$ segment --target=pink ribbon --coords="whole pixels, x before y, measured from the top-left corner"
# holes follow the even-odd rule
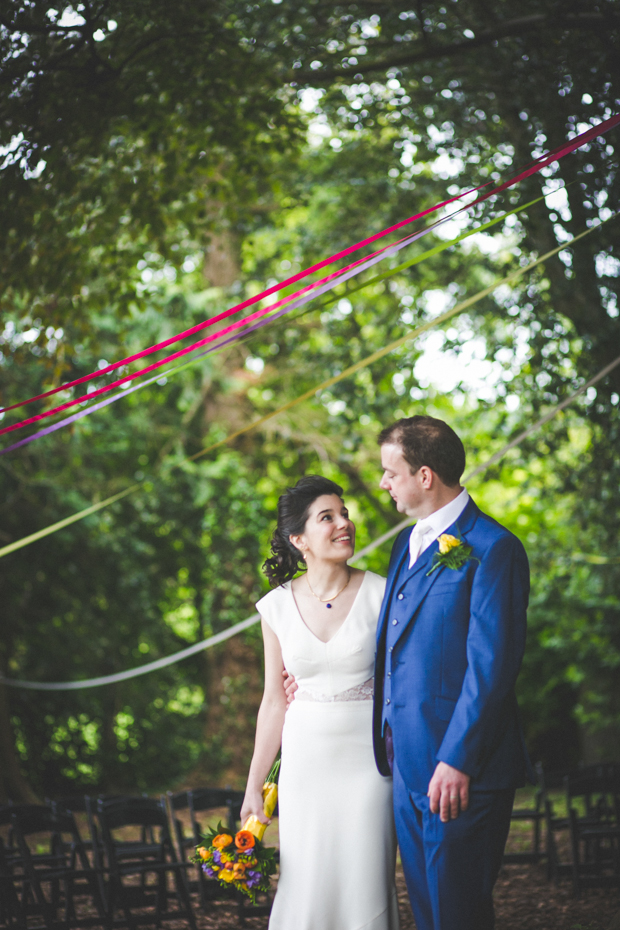
[[[228,317],[318,270],[437,210],[463,197],[469,191],[441,203],[377,233],[318,263],[230,309],[175,336],[96,372],[6,408],[0,412],[8,411],[93,379],[170,345]],[[361,259],[346,268],[310,285],[270,307],[256,312],[232,325],[135,373],[126,376],[96,391],[72,400],[38,415],[0,429],[0,434],[18,429],[64,410],[87,399],[92,399],[130,380],[137,378],[205,345],[226,334],[242,327],[316,287],[352,268],[365,259]],[[483,195],[463,209],[467,209],[516,184],[616,126],[620,120],[620,113],[579,135],[537,160],[517,175]]]
[[[173,344],[225,319],[244,309],[261,301],[272,294],[337,261],[387,235],[461,198],[472,191],[468,191],[415,215],[353,245],[344,250],[273,286],[253,297],[169,339],[156,344],[140,352],[111,364],[106,367],[43,393],[4,408],[0,408],[0,414],[42,399],[99,377]],[[131,377],[138,377],[143,372],[138,372]]]
[[[42,413],[1,429],[0,434],[7,433],[39,421],[76,405],[95,398],[128,381],[132,381],[141,376],[155,370],[208,344],[231,332],[238,330],[285,305],[293,304],[300,297],[310,291],[320,291],[322,286],[336,278],[340,279],[347,276],[347,272],[361,264],[366,263],[401,243],[406,243],[410,238],[413,242],[414,237],[406,237],[379,250],[309,285],[297,292],[264,309],[258,311],[177,352],[170,355],[136,372],[125,376],[97,390],[88,393]],[[97,375],[107,370],[103,368]]]

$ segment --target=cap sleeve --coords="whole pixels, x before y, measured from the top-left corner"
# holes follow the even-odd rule
[[[386,578],[370,571],[366,571],[366,575],[368,578],[370,592],[381,601],[383,598],[385,591],[387,580]]]
[[[278,624],[277,619],[279,614],[278,605],[283,588],[283,585],[268,593],[255,604],[256,608],[262,618],[277,636],[278,628]]]

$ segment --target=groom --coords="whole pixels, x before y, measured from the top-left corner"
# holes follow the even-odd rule
[[[523,785],[529,766],[519,722],[514,688],[524,651],[529,583],[528,560],[519,540],[489,516],[482,513],[459,482],[466,463],[462,441],[445,422],[425,415],[398,420],[379,435],[383,476],[379,485],[390,492],[398,510],[418,522],[400,533],[392,550],[385,596],[378,624],[375,681],[374,732],[375,755],[380,773],[394,776],[394,807],[400,851],[417,930],[492,930],[494,923],[492,892],[502,860],[516,788]]]

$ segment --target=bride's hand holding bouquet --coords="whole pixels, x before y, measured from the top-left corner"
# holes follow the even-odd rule
[[[279,758],[272,768],[264,784],[259,804],[256,797],[245,801],[241,813],[242,828],[234,835],[220,823],[205,835],[203,845],[197,847],[194,860],[208,877],[216,880],[224,886],[233,886],[255,902],[256,893],[270,891],[270,877],[276,872],[275,849],[263,845],[262,840],[277,803],[277,785],[280,763]]]

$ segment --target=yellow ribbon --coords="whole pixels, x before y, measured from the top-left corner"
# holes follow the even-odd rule
[[[546,253],[538,259],[495,282],[475,295],[457,304],[449,310],[430,320],[370,355],[269,413],[224,438],[176,464],[174,468],[180,467],[186,462],[193,461],[226,444],[243,434],[257,428],[282,413],[288,410],[364,368],[425,332],[448,320],[469,307],[474,305],[503,284],[511,282],[521,277],[546,260],[599,228],[618,214],[612,216]],[[0,548],[0,557],[24,547],[92,514],[138,490],[144,482],[140,482],[118,493],[71,516]],[[400,266],[389,273],[394,274],[400,270]],[[369,280],[365,286],[374,282]],[[483,227],[479,227],[474,231],[479,231]]]
[[[192,461],[229,442],[241,435],[260,426],[269,420],[284,412],[364,368],[430,329],[448,320],[481,300],[503,284],[516,280],[549,258],[600,227],[600,225],[588,229],[527,265],[495,282],[475,295],[457,304],[449,310],[418,327],[339,373],[307,391],[268,414],[189,457],[186,461]]]

